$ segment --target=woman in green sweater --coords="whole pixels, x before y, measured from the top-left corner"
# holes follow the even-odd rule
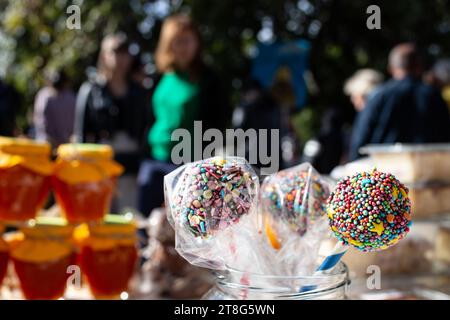
[[[202,121],[203,130],[210,128],[224,129],[229,115],[227,99],[214,73],[202,62],[202,48],[200,34],[191,19],[185,15],[175,15],[166,19],[163,24],[155,58],[158,74],[155,78],[151,101],[151,106],[155,120],[148,133],[149,159],[142,163],[138,179],[139,189],[138,202],[140,211],[145,215],[149,215],[153,209],[162,205],[164,197],[163,192],[163,177],[177,167],[171,161],[171,153],[176,141],[171,141],[172,132],[180,127],[193,133],[194,121]]]
[[[153,111],[156,120],[149,133],[148,137],[148,141],[151,146],[152,155],[153,159],[167,162],[170,160],[171,150],[174,144],[171,140],[171,135],[174,129],[181,128],[191,130],[194,120],[198,118],[199,110],[199,87],[198,83],[189,81],[188,75],[178,72],[171,71],[163,75],[152,97]]]

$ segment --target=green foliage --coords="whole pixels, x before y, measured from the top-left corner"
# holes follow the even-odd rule
[[[135,27],[140,19],[138,15],[127,16],[125,13],[130,10],[126,1],[83,1],[81,7],[82,30],[71,30],[66,27],[66,20],[68,16],[66,9],[73,2],[65,0],[45,0],[13,1],[1,1],[0,6],[1,27],[0,32],[11,44],[7,49],[12,52],[13,60],[8,64],[0,60],[0,66],[6,69],[6,78],[23,96],[22,116],[18,120],[20,126],[24,127],[27,121],[26,115],[32,108],[33,99],[38,89],[44,85],[46,72],[64,68],[75,84],[78,85],[84,80],[86,67],[95,63],[95,56],[98,50],[101,39],[105,34],[110,33],[126,25]],[[0,51],[5,49],[0,42]],[[135,28],[130,28],[130,32],[136,32]]]
[[[178,11],[189,11],[199,24],[203,34],[208,59],[220,72],[225,82],[236,92],[242,79],[248,74],[251,49],[257,42],[257,37],[264,16],[272,18],[274,32],[279,39],[306,38],[312,40],[311,68],[319,90],[318,94],[311,97],[308,103],[315,112],[305,112],[315,124],[321,110],[335,103],[352,113],[348,100],[342,93],[343,82],[358,68],[371,67],[386,72],[386,59],[390,48],[398,42],[408,40],[417,41],[427,51],[437,56],[450,55],[450,43],[448,39],[450,28],[450,2],[446,0],[422,1],[408,1],[292,0],[279,1],[267,0],[232,0],[222,1],[200,0],[132,0],[128,1],[118,0],[103,1],[93,0],[74,1],[64,0],[30,0],[24,1],[0,0],[0,51],[13,53],[7,68],[6,77],[25,96],[23,114],[30,109],[35,93],[43,84],[44,70],[65,67],[77,86],[84,80],[86,67],[95,64],[101,38],[106,34],[119,29],[128,32],[133,40],[138,42],[144,52],[152,52],[156,43],[162,17],[166,14]],[[367,30],[366,25],[366,7],[378,3],[381,8],[382,30]],[[70,30],[66,28],[67,6],[80,3],[81,13],[81,30]],[[0,69],[2,64],[3,52],[0,57]],[[309,137],[313,132],[303,134]],[[5,42],[2,38],[11,40]]]

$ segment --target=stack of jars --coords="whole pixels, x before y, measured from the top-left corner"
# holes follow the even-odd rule
[[[0,284],[6,272],[8,259],[12,262],[24,296],[28,299],[56,299],[63,296],[72,265],[79,266],[94,296],[100,298],[106,297],[110,298],[119,296],[121,292],[126,291],[137,260],[135,224],[131,219],[107,214],[115,191],[117,178],[123,171],[122,167],[113,160],[113,151],[109,146],[88,144],[69,144],[58,147],[56,163],[50,161],[51,147],[47,144],[29,140],[0,137],[0,223],[16,227],[18,230],[5,241],[1,237],[4,227],[0,224]],[[51,188],[64,216],[57,218],[36,217],[37,213],[44,206]]]

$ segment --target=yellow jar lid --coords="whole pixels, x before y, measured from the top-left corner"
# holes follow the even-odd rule
[[[69,225],[65,219],[60,217],[37,217],[36,219],[30,220],[26,226],[20,228],[26,237],[39,238],[45,239],[47,238],[51,239],[56,238],[70,238],[72,235],[74,229],[74,225]]]
[[[70,255],[74,252],[74,248],[71,242],[67,241],[65,242],[61,242],[53,240],[43,240],[27,239],[25,236],[25,239],[15,244],[10,250],[10,256],[18,260],[23,261],[34,263],[44,263],[49,262],[68,257]]]
[[[49,158],[51,150],[49,143],[38,142],[28,139],[20,138],[0,137],[0,169],[8,169],[13,167],[19,165],[36,173],[44,175],[51,175],[53,172],[53,165]]]
[[[74,226],[68,225],[65,219],[57,217],[40,217],[31,221],[28,225],[21,228],[16,241],[11,247],[11,256],[16,259],[36,263],[42,263],[59,259],[64,258],[71,254],[74,250],[71,236],[73,232]],[[20,233],[23,235],[20,241]]]
[[[80,245],[87,245],[97,250],[103,250],[110,249],[117,246],[133,246],[136,242],[136,224],[133,218],[127,216],[110,214],[105,217],[103,222],[99,223],[83,224],[77,227],[74,232],[74,238]]]
[[[94,223],[89,226],[90,233],[101,236],[114,235],[134,235],[136,231],[136,223],[131,216],[109,214],[105,216],[103,223],[97,224]]]
[[[112,159],[114,154],[113,149],[109,145],[97,144],[82,144],[63,144],[58,147],[57,152],[58,157],[66,159],[77,159],[84,158],[102,160],[107,160]]]
[[[121,165],[112,159],[113,155],[113,151],[111,147],[107,145],[89,144],[64,144],[57,149],[58,157],[55,168],[55,176],[67,183],[72,184],[96,182],[107,178],[120,176],[123,173],[124,169]]]
[[[120,235],[129,236],[134,236],[136,232],[137,226],[135,221],[132,216],[123,215],[107,214],[101,223],[95,223],[97,222],[90,223],[86,223],[82,224],[75,229],[74,233],[74,237],[79,240],[89,237],[90,235],[103,236],[105,237],[110,236]]]
[[[51,147],[49,143],[43,142],[38,142],[30,139],[6,137],[0,136],[0,152],[9,154],[13,155],[30,156],[49,156],[51,151]]]

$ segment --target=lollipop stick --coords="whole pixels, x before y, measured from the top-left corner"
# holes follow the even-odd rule
[[[349,248],[349,246],[344,244],[340,241],[336,243],[336,244],[331,253],[327,256],[316,270],[314,276],[320,275],[329,271],[335,267]],[[315,285],[307,285],[300,288],[299,292],[304,292],[313,290],[318,287]]]
[[[340,241],[338,242],[337,242],[332,252],[328,255],[317,269],[315,274],[319,274],[330,270],[341,260],[342,256],[346,253],[349,248],[349,246],[345,245]]]

